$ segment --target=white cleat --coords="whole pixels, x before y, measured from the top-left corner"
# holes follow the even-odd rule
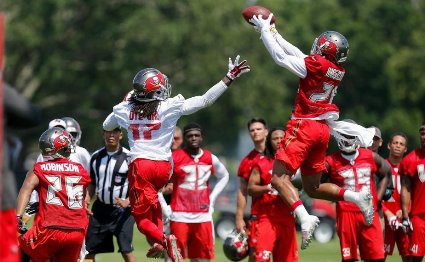
[[[375,212],[373,205],[373,197],[371,193],[369,188],[365,187],[363,187],[361,191],[359,193],[359,201],[358,205],[362,212],[366,223],[367,225],[371,225],[373,221],[374,217],[374,210]]]
[[[314,231],[318,226],[320,222],[319,218],[315,216],[311,215],[309,217],[309,221],[305,223],[301,224],[302,239],[301,244],[301,248],[302,250],[306,249],[309,245],[312,239]]]

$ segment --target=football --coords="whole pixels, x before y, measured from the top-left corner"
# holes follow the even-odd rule
[[[255,25],[249,20],[255,15],[262,15],[262,18],[265,19],[271,14],[271,11],[270,10],[266,8],[261,6],[254,5],[246,8],[242,11],[242,15],[247,22],[252,25]],[[275,23],[275,17],[274,15],[270,23]]]

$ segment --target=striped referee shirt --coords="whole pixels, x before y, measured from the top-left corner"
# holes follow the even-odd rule
[[[128,156],[129,150],[121,146],[118,151],[113,153],[107,152],[106,148],[104,147],[93,153],[90,162],[90,174],[92,182],[91,183],[95,185],[97,199],[103,203],[113,205],[116,197],[124,199],[128,197]]]

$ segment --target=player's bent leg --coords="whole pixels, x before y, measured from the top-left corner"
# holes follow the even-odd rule
[[[299,198],[299,193],[297,189],[292,183],[291,176],[289,171],[284,165],[282,161],[274,161],[273,169],[273,173],[271,181],[272,186],[278,191],[280,196],[283,201],[289,205],[297,217],[301,225],[302,235],[301,249],[306,249],[309,245],[312,239],[314,232],[318,225],[320,221],[318,217],[310,215],[305,208],[302,202]]]
[[[271,184],[279,193],[280,198],[289,206],[292,206],[295,202],[299,201],[299,193],[297,188],[295,188],[291,181],[291,177],[292,175],[284,165],[283,161],[275,160],[273,166]]]
[[[321,173],[317,173],[315,174],[301,175],[304,191],[307,193],[309,197],[319,199],[329,200],[334,202],[339,200],[339,193],[341,189],[340,187],[334,184],[330,183],[321,183]]]

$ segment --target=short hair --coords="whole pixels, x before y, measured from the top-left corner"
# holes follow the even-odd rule
[[[262,123],[266,128],[267,126],[266,122],[263,118],[255,117],[251,119],[250,119],[247,124],[248,131],[249,130],[251,125],[254,123]]]
[[[392,143],[393,140],[395,136],[400,136],[404,138],[406,142],[406,146],[407,146],[408,140],[408,138],[406,134],[402,132],[396,132],[392,134],[389,140],[388,144]]]
[[[200,125],[197,123],[193,122],[191,123],[190,123],[185,126],[184,125],[183,131],[183,135],[184,135],[188,132],[192,130],[197,130],[201,132],[202,135],[202,129]]]

